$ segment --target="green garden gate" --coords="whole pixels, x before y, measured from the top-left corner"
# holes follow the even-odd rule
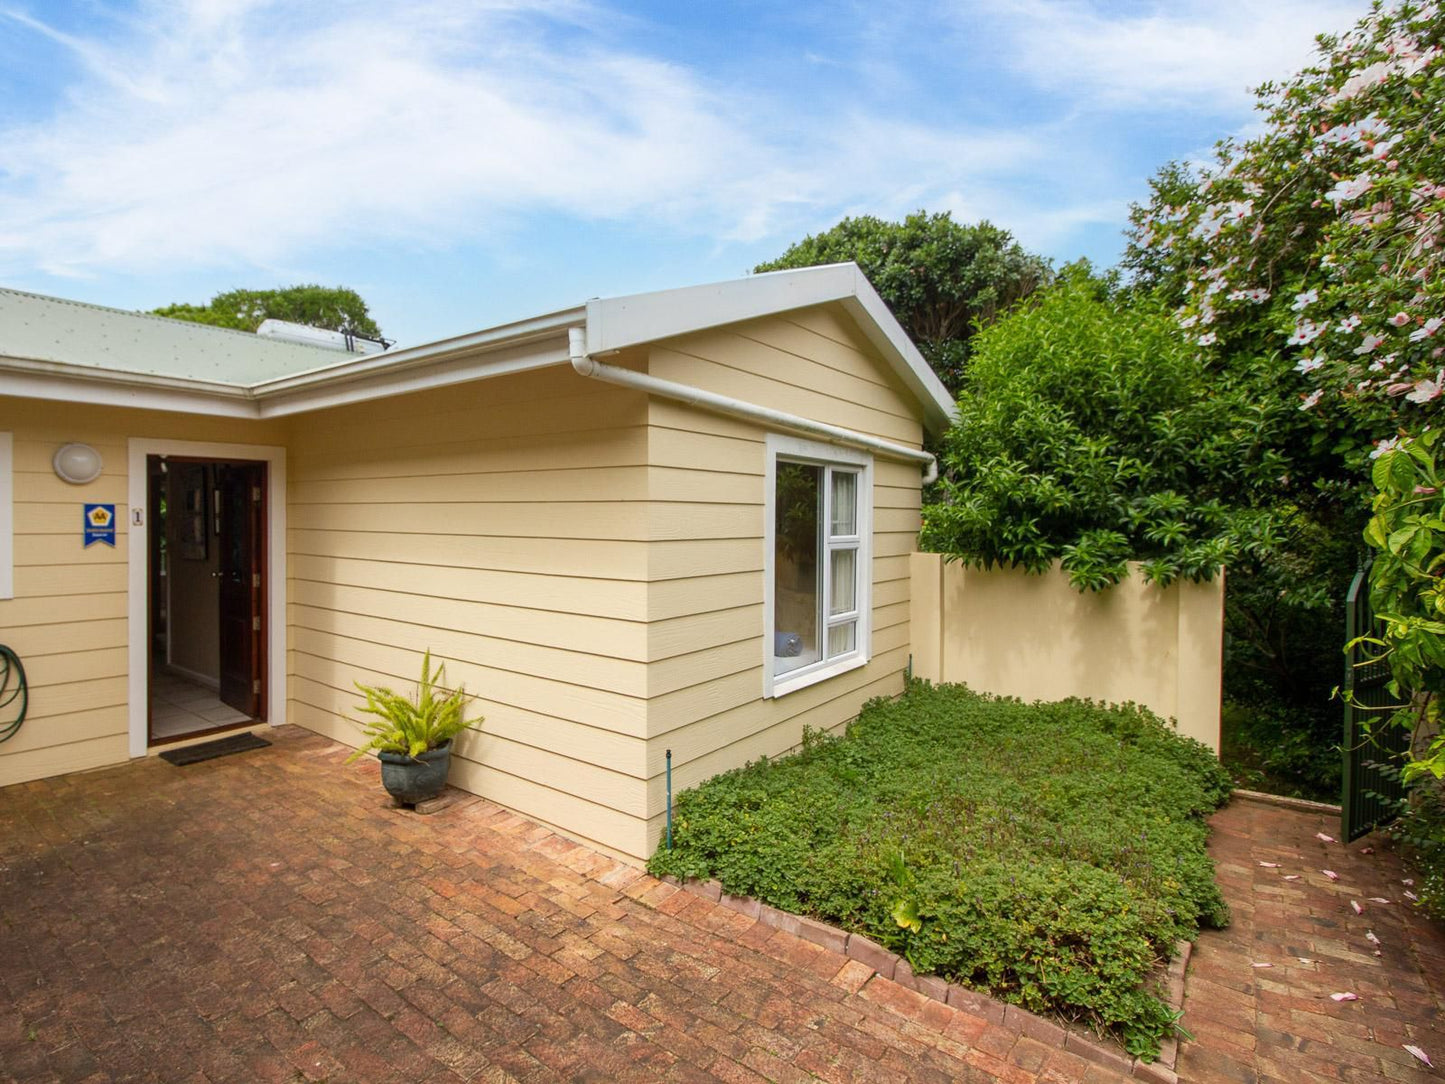
[[[1410,740],[1408,729],[1371,724],[1388,718],[1396,701],[1386,686],[1390,679],[1389,665],[1383,661],[1365,662],[1373,650],[1367,645],[1356,645],[1348,650],[1345,675],[1341,834],[1348,843],[1393,820],[1395,804],[1405,793],[1397,771]],[[1369,597],[1368,562],[1354,576],[1346,598],[1346,641],[1378,631]]]

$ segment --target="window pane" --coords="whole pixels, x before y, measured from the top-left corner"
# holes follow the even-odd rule
[[[856,608],[856,549],[836,549],[830,553],[831,569],[831,604],[829,610],[830,615],[846,614]]]
[[[774,572],[774,673],[782,674],[818,661],[821,656],[819,621],[821,572],[819,560],[819,508],[821,503],[822,467],[780,461],[777,466]]]
[[[856,622],[849,622],[845,624],[830,627],[828,631],[828,656],[832,658],[845,654],[854,650],[856,638]]]
[[[851,536],[857,533],[857,473],[835,470],[831,472],[832,486],[832,496],[831,535],[836,536]]]

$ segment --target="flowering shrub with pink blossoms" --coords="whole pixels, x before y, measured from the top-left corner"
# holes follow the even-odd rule
[[[1438,700],[1445,688],[1445,508],[1434,460],[1445,376],[1445,139],[1445,16],[1436,3],[1402,3],[1373,11],[1346,35],[1320,38],[1317,63],[1285,82],[1260,88],[1264,132],[1247,142],[1221,144],[1214,165],[1198,178],[1177,167],[1156,178],[1151,204],[1136,209],[1129,264],[1145,279],[1182,302],[1174,315],[1181,331],[1224,370],[1235,356],[1278,353],[1293,378],[1289,394],[1313,421],[1299,432],[1358,472],[1373,458],[1374,502],[1365,541],[1376,552],[1371,575],[1374,602],[1386,625],[1378,646],[1390,661],[1405,708],[1397,721],[1414,727],[1421,738],[1412,774],[1445,774],[1445,748],[1438,736]]]

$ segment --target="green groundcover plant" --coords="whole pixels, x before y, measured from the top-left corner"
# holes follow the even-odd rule
[[[1150,975],[1179,938],[1192,938],[1200,924],[1224,925],[1228,917],[1206,850],[1206,815],[1226,798],[1231,782],[1206,747],[1179,736],[1153,714],[1131,705],[1106,707],[1078,700],[1033,705],[915,681],[902,699],[871,701],[841,739],[808,732],[802,752],[776,761],[758,761],[678,795],[674,813],[674,850],[658,849],[649,866],[655,874],[717,878],[728,891],[855,930],[905,955],[918,973],[935,973],[1035,1011],[1052,1011],[1118,1034],[1133,1053],[1152,1058],[1176,1019],[1150,985]]]

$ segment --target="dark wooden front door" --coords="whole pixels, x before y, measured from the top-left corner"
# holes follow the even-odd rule
[[[259,463],[237,464],[220,463],[216,467],[219,562],[219,625],[220,697],[223,702],[255,718],[264,718],[265,658],[264,642],[265,524],[266,465]]]

